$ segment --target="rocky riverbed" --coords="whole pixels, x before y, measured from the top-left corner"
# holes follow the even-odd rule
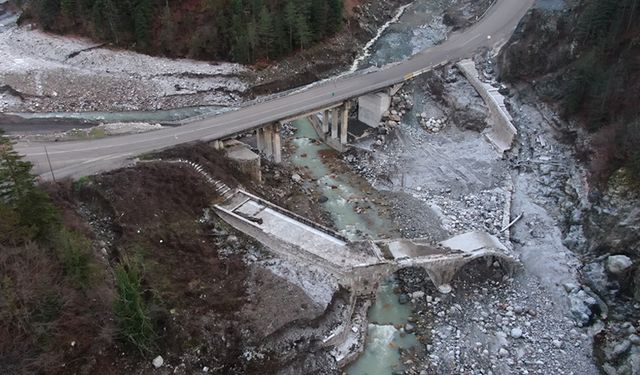
[[[454,67],[447,68],[418,79],[403,88],[392,101],[393,105],[380,127],[369,137],[375,141],[361,140],[362,146],[344,159],[377,188],[406,195],[416,209],[438,213],[443,236],[458,234],[467,230],[482,230],[494,234],[519,255],[524,268],[512,276],[504,275],[490,265],[478,264],[460,273],[451,295],[438,294],[421,271],[412,269],[399,272],[403,293],[411,298],[413,313],[409,330],[416,332],[425,349],[425,356],[416,361],[413,354],[404,361],[405,373],[443,374],[461,371],[480,374],[539,373],[594,374],[598,372],[592,357],[592,338],[595,332],[579,321],[580,312],[596,310],[597,301],[579,288],[580,259],[566,246],[584,240],[581,227],[566,218],[579,217],[585,197],[584,173],[575,159],[574,150],[554,128],[553,111],[517,97],[511,98],[512,115],[520,136],[513,148],[502,157],[479,132],[492,124],[487,119],[487,110],[477,93]],[[492,61],[479,57],[479,65],[485,78],[491,80],[493,69]],[[511,219],[519,218],[509,230],[504,230]]]

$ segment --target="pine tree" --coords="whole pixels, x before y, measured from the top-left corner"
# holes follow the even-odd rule
[[[52,30],[54,27],[57,18],[60,12],[60,0],[39,0],[35,4],[37,11],[38,16],[42,26],[46,30]]]
[[[343,8],[344,10],[343,0],[328,0],[328,17],[327,15],[328,23],[328,33],[332,34],[340,30],[342,26],[343,22]]]
[[[21,156],[16,153],[13,149],[10,140],[0,134],[0,201],[7,203],[17,202],[33,188],[34,184],[34,179],[30,172],[32,165],[28,162],[23,160]]]
[[[69,21],[71,21],[75,18],[76,12],[76,4],[75,0],[60,0],[60,7],[62,15]]]
[[[297,26],[298,12],[293,0],[288,0],[288,1],[285,7],[284,14],[285,23],[288,31],[289,41],[289,46],[288,51],[292,51],[294,48],[294,32]]]
[[[312,41],[313,37],[312,31],[310,30],[309,25],[306,18],[302,13],[297,17],[295,27],[296,25],[296,35],[299,42],[301,48],[303,49]]]
[[[263,6],[261,10],[259,15],[257,29],[261,48],[263,49],[264,55],[268,60],[272,51],[273,46],[274,32],[273,24],[271,15],[269,11],[266,6]]]
[[[162,53],[173,54],[173,46],[175,35],[175,28],[174,23],[172,17],[171,10],[167,2],[161,18],[161,26],[159,38],[159,43]]]
[[[256,23],[252,21],[247,24],[246,31],[247,44],[249,49],[248,62],[255,62],[255,56],[259,40],[257,30]]]
[[[55,227],[59,225],[58,215],[49,198],[44,192],[36,188],[35,179],[31,172],[32,165],[14,151],[11,142],[0,134],[0,203],[3,212],[11,210],[15,213],[9,218],[11,222],[17,222],[20,227],[17,231],[24,233],[29,238],[40,240],[45,240],[49,232]]]
[[[151,0],[138,0],[137,4],[134,11],[134,27],[137,45],[142,49],[145,50],[149,48],[151,33],[152,11],[151,4]]]

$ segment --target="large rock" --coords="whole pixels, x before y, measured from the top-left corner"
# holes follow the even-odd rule
[[[570,306],[570,311],[572,316],[579,326],[587,326],[591,322],[593,315],[593,310],[597,304],[597,300],[588,294],[583,290],[578,291],[574,290],[569,296]]]
[[[633,259],[640,259],[640,193],[628,186],[624,171],[617,171],[610,179],[605,193],[593,203],[592,208],[588,213],[585,228],[585,234],[590,240],[590,251],[599,255],[603,252],[623,253]]]
[[[453,123],[460,128],[476,131],[480,132],[486,128],[487,124],[486,120],[489,115],[489,111],[481,97],[469,82],[465,80],[461,80],[452,84],[452,89],[445,93],[444,98],[451,110],[450,118]]]
[[[605,268],[602,262],[593,262],[585,265],[582,270],[583,282],[599,295],[604,298],[608,296],[611,289],[612,289],[610,285],[609,280],[605,271]]]
[[[607,258],[606,263],[606,268],[608,272],[614,275],[621,275],[626,273],[632,266],[633,262],[628,256],[624,255],[612,255]]]
[[[159,368],[163,365],[164,361],[162,356],[158,356],[153,359],[152,363],[155,368]]]
[[[638,267],[635,272],[634,278],[633,281],[633,296],[636,301],[640,302],[640,267]]]

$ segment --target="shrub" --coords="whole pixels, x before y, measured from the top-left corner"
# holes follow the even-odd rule
[[[153,343],[155,336],[153,325],[149,313],[149,309],[144,299],[144,291],[142,283],[144,272],[144,268],[140,260],[136,258],[124,258],[122,262],[115,268],[115,281],[117,292],[117,297],[115,305],[115,312],[119,327],[119,332],[122,339],[131,344],[143,353],[149,352]]]
[[[72,187],[74,192],[78,192],[84,187],[90,184],[91,180],[88,176],[83,176],[78,179],[72,183]]]
[[[70,278],[77,287],[84,288],[90,284],[95,268],[92,263],[91,247],[90,240],[78,233],[62,227],[54,236],[52,245],[58,258],[62,264],[66,276]]]

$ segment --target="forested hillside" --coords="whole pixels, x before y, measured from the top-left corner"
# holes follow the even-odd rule
[[[612,129],[608,134],[612,143],[608,146],[610,153],[609,157],[615,168],[620,165],[626,166],[640,179],[640,12],[640,0],[587,0],[582,4],[576,27],[576,42],[580,49],[578,57],[571,67],[566,85],[563,106],[567,116],[578,116],[591,132],[607,128]]]
[[[105,281],[105,275],[98,267],[92,254],[90,241],[76,228],[72,229],[64,224],[59,210],[55,208],[48,195],[35,185],[34,177],[30,173],[31,165],[23,161],[12,149],[10,142],[0,135],[0,354],[0,372],[7,374],[24,373],[55,373],[60,371],[60,365],[66,360],[81,358],[92,346],[75,347],[77,343],[88,341],[86,337],[97,337],[113,318],[111,311],[111,292]]]
[[[304,49],[313,43],[333,34],[340,29],[343,22],[343,0],[109,0],[32,0],[26,4],[22,20],[34,19],[44,30],[60,33],[86,35],[98,40],[148,53],[179,57],[186,56],[195,58],[253,63],[260,60],[277,58],[298,49]]]

